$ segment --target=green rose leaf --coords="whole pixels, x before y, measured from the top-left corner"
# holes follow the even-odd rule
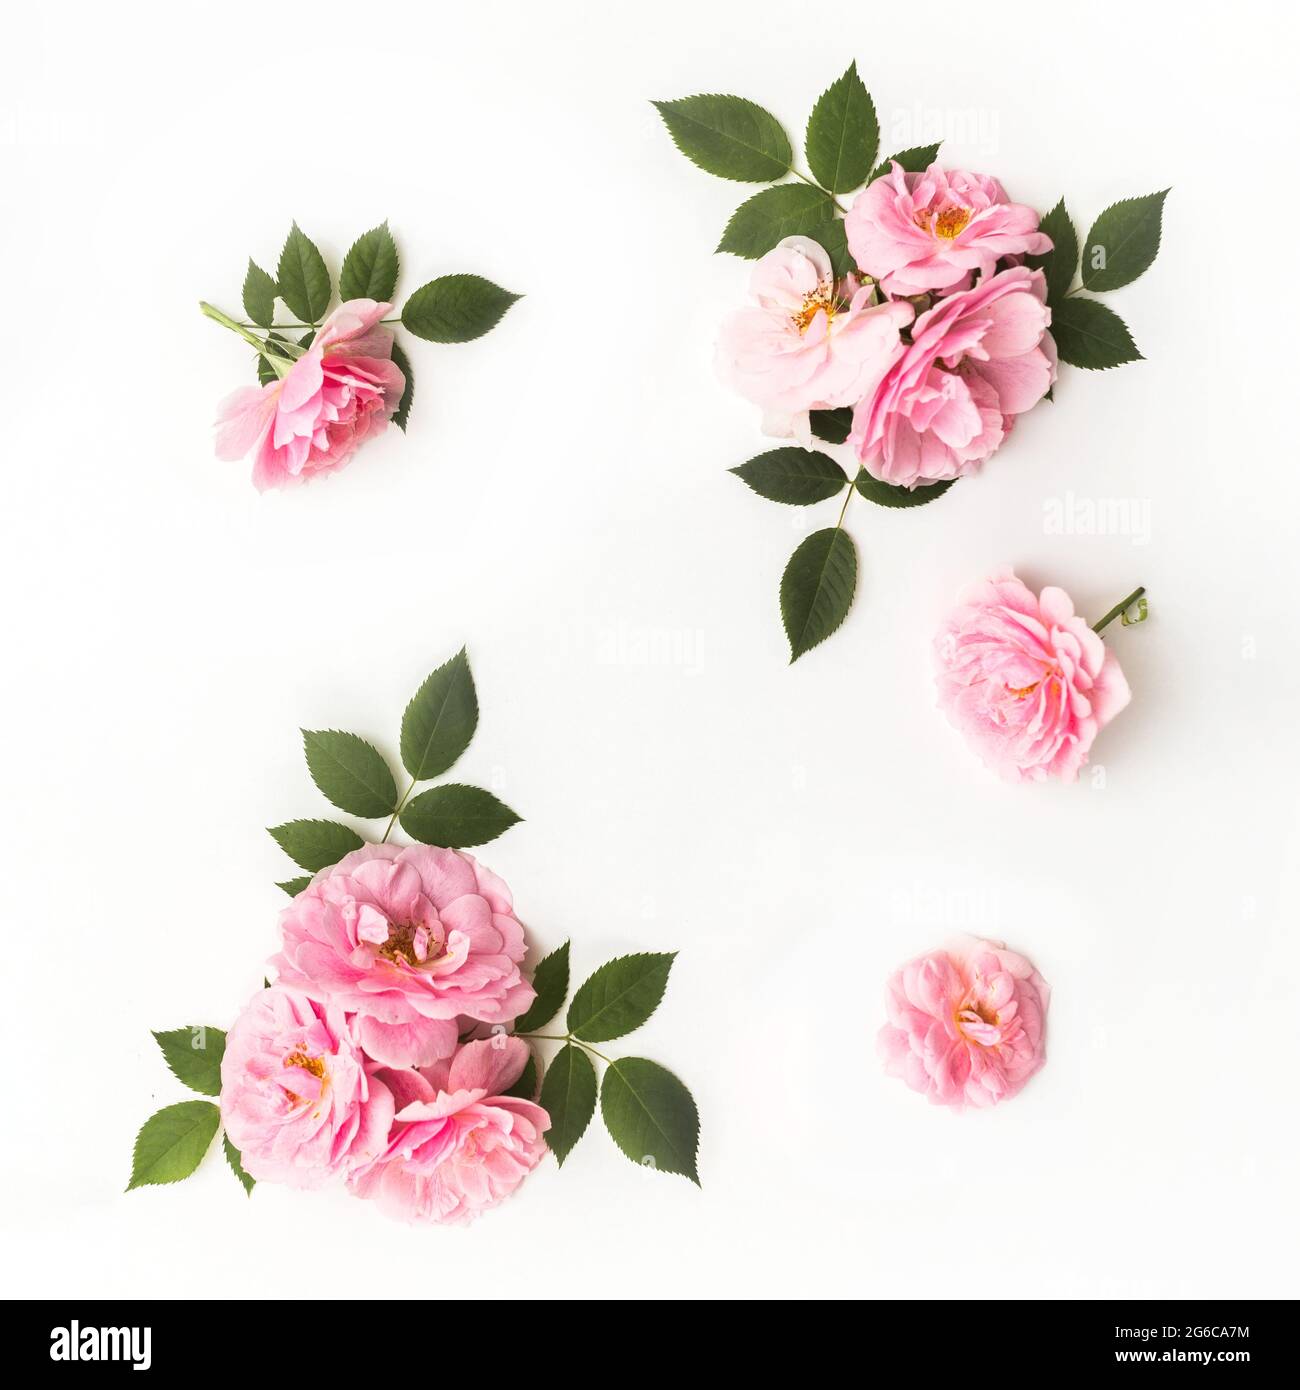
[[[767,499],[790,505],[806,506],[825,500],[842,491],[849,481],[842,468],[825,454],[791,446],[768,451],[729,471],[741,478],[759,495]]]
[[[922,173],[936,160],[941,141],[933,144],[908,148],[896,153],[880,163],[872,172],[868,180],[869,183],[890,172],[892,163],[897,161],[906,173]]]
[[[825,192],[802,183],[786,183],[762,190],[742,204],[731,217],[716,251],[753,259],[763,256],[787,236],[799,235],[816,236],[818,227],[835,216],[834,204]]]
[[[312,874],[336,863],[348,853],[365,844],[361,837],[350,828],[339,823],[325,820],[297,820],[268,829],[270,833],[294,862]]]
[[[860,469],[854,480],[854,484],[859,494],[869,501],[886,507],[903,508],[919,506],[934,501],[951,487],[954,480],[946,480],[924,485],[911,489],[883,482],[870,474],[864,469]]]
[[[315,731],[302,730],[305,755],[313,781],[331,803],[350,814],[367,818],[376,818],[391,814],[396,807],[398,796],[394,778],[383,757],[370,743],[353,734],[330,730]]]
[[[1139,277],[1154,261],[1160,245],[1163,205],[1169,189],[1146,196],[1124,200],[1109,207],[1097,218],[1088,234],[1082,257],[1082,278],[1084,287],[1093,292],[1107,292],[1123,287]]]
[[[699,1128],[698,1111],[689,1090],[673,1074],[657,1064],[644,1058],[628,1057],[613,1062],[605,1069],[600,1098],[603,1119],[613,1140],[632,1161],[667,1172],[683,1174],[699,1186],[696,1162]]]
[[[449,848],[473,847],[493,840],[522,819],[488,790],[463,784],[444,784],[429,790],[412,799],[401,812],[400,821],[404,830],[413,838],[423,843]]]
[[[391,302],[393,296],[399,270],[399,259],[397,249],[386,221],[361,236],[347,252],[340,275],[340,296],[344,301],[361,298],[382,302]]]
[[[761,106],[735,95],[707,94],[654,103],[679,150],[697,166],[717,176],[741,182],[773,182],[790,171],[794,154],[787,136],[776,118]]]
[[[226,1034],[222,1029],[192,1026],[164,1032],[153,1031],[153,1035],[160,1047],[168,1066],[177,1079],[194,1091],[207,1096],[219,1096],[221,1089],[220,1067],[225,1048]]]
[[[303,234],[295,221],[282,251],[277,272],[279,296],[293,313],[306,324],[319,324],[328,308],[332,293],[330,276],[320,252],[313,242]]]
[[[247,1173],[243,1167],[240,1153],[232,1144],[227,1136],[223,1134],[222,1140],[224,1155],[231,1170],[244,1188],[246,1194],[250,1196],[255,1185],[255,1180]]]
[[[472,274],[454,274],[437,278],[420,287],[406,301],[401,314],[403,326],[420,338],[441,343],[457,343],[473,340],[487,333],[498,323],[508,309],[522,296],[508,291],[480,276]]]
[[[571,1150],[584,1133],[594,1112],[597,1095],[597,1085],[594,1067],[586,1053],[572,1044],[565,1044],[548,1067],[543,1081],[539,1103],[550,1117],[551,1126],[546,1135],[547,1146],[555,1153],[558,1164],[562,1165]]]
[[[846,441],[852,428],[853,410],[849,406],[828,410],[810,410],[810,424],[813,435],[822,441],[833,444],[840,444]]]
[[[242,300],[245,311],[250,321],[269,330],[274,320],[274,307],[277,290],[276,281],[250,258],[242,291]]]
[[[570,943],[567,941],[540,961],[534,973],[533,984],[537,997],[523,1015],[516,1019],[513,1026],[516,1033],[532,1032],[548,1024],[556,1015],[567,997],[569,984],[569,959]]]
[[[391,359],[402,372],[405,379],[405,387],[397,409],[392,418],[393,423],[405,432],[413,398],[415,385],[413,371],[406,353],[398,343],[394,341],[391,352]]]
[[[833,273],[837,280],[856,271],[857,267],[847,245],[845,219],[837,216],[810,229],[807,234],[825,249],[831,261]]]
[[[879,126],[873,102],[858,74],[854,63],[817,101],[807,127],[805,149],[810,169],[819,183],[832,193],[846,193],[866,182],[878,152]]]
[[[1123,320],[1100,301],[1072,296],[1053,309],[1051,329],[1061,360],[1075,366],[1090,369],[1107,369],[1142,358]]]
[[[567,1012],[567,1027],[570,1035],[587,1042],[600,1042],[619,1038],[639,1027],[651,1016],[662,999],[676,952],[632,954],[609,961],[594,972],[577,990]]]
[[[1041,256],[1028,256],[1025,263],[1032,269],[1042,269],[1045,276],[1049,306],[1055,308],[1064,298],[1072,283],[1079,258],[1079,250],[1077,234],[1067,212],[1062,198],[1040,222],[1040,231],[1050,237],[1053,243],[1053,250]]]
[[[518,1079],[502,1094],[531,1101],[536,1100],[538,1087],[537,1067],[535,1057],[530,1050],[525,1066]]]
[[[857,558],[853,541],[840,527],[814,532],[797,547],[783,573],[780,592],[782,618],[791,649],[791,663],[831,635],[842,623],[852,603],[856,584]]]
[[[210,1101],[188,1101],[165,1107],[149,1118],[139,1131],[134,1145],[132,1175],[126,1191],[147,1185],[167,1184],[183,1180],[194,1172],[210,1146],[219,1126],[220,1114],[218,1107]]]
[[[476,730],[478,715],[477,697],[466,651],[463,647],[455,656],[438,668],[426,679],[407,706],[403,716],[400,740],[400,752],[403,765],[417,782],[439,776],[453,765],[466,749]]]
[[[290,897],[294,897],[310,884],[313,876],[308,875],[277,883],[276,886],[280,888]]]

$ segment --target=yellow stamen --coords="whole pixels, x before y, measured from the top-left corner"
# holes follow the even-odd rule
[[[942,211],[934,221],[934,234],[941,239],[954,240],[970,222],[971,215],[968,209],[958,206],[953,206]]]
[[[822,281],[816,289],[805,296],[800,310],[792,316],[792,320],[801,334],[805,333],[819,311],[825,311],[828,321],[834,318],[836,313],[836,304],[832,285],[830,281]]]

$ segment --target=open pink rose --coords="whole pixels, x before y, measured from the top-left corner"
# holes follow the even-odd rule
[[[253,482],[261,490],[299,483],[341,468],[365,439],[382,431],[397,409],[405,388],[405,376],[392,360],[393,334],[378,324],[392,306],[365,298],[342,303],[328,316],[310,346],[283,378],[259,387],[239,388],[224,400],[218,410],[216,452],[220,459],[237,460],[254,451]]]
[[[934,639],[939,705],[950,722],[964,733],[989,767],[1011,780],[1075,779],[1099,730],[1128,704],[1131,693],[1115,656],[1083,618],[1076,615],[1070,597],[1060,588],[1046,587],[1037,598],[1007,567],[967,590]]]
[[[358,849],[315,877],[281,914],[282,952],[271,960],[282,982],[353,1014],[359,1042],[369,1056],[389,1067],[419,1067],[452,1055],[457,1043],[459,1017],[490,1023],[508,1023],[529,1006],[536,994],[518,970],[527,948],[506,884],[468,855],[454,850],[418,845],[371,844]]]
[[[390,1089],[370,1074],[340,1009],[314,1003],[300,993],[276,985],[257,993],[228,1032],[221,1067],[221,1115],[228,1137],[241,1156],[242,1165],[252,1178],[303,1188],[318,1187],[377,1157],[385,1149],[395,1108]]]
[[[901,350],[898,330],[912,321],[913,307],[902,302],[872,306],[873,288],[846,288],[847,299],[838,294],[829,257],[819,244],[807,237],[789,236],[759,260],[751,277],[751,292],[758,305],[735,312],[722,324],[715,364],[722,379],[764,410],[763,430],[770,435],[794,436],[811,448],[808,411],[853,405],[872,389]]]
[[[945,293],[968,286],[974,273],[988,275],[1000,258],[1026,253],[1040,255],[1052,250],[1052,241],[1038,230],[1039,218],[1034,208],[1009,202],[1001,184],[994,178],[932,165],[923,173],[907,173],[894,161],[891,172],[875,180],[857,196],[846,218],[846,236],[853,258],[865,273],[880,281],[885,293],[908,296],[933,291]]]
[[[406,1222],[465,1223],[508,1197],[544,1155],[549,1116],[539,1105],[503,1094],[520,1078],[528,1058],[528,1045],[521,1039],[497,1035],[491,1039],[467,1043],[450,1059],[425,1069],[381,1073],[396,1094],[398,1107],[388,1145],[380,1156],[351,1176],[349,1186],[359,1196],[375,1199],[387,1213]]]
[[[1014,416],[1030,409],[1046,394],[1056,376],[1056,351],[1047,329],[1050,320],[1043,272],[1014,266],[940,301],[916,320],[911,341],[875,389],[855,410],[849,441],[868,471],[885,482],[910,488],[973,473],[997,449],[1012,426]]]
[[[1028,960],[997,943],[963,936],[945,948],[914,959],[893,976],[887,990],[888,1023],[879,1032],[878,1045],[889,1075],[899,1077],[931,1101],[960,1111],[969,1105],[985,1109],[1015,1095],[1045,1062],[1044,1035],[1050,989]]]

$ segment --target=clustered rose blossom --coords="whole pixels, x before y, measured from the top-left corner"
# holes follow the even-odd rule
[[[239,388],[218,406],[216,453],[220,459],[236,460],[253,453],[253,483],[261,490],[305,482],[343,468],[363,441],[381,432],[398,408],[405,388],[405,376],[392,360],[393,333],[379,324],[392,305],[359,298],[340,304],[325,320],[306,352],[294,362],[284,377],[259,387]]]
[[[1053,249],[1033,208],[1010,202],[997,179],[933,165],[923,173],[907,173],[896,163],[858,195],[844,220],[847,243],[859,272],[836,282],[827,252],[808,237],[788,237],[758,262],[750,284],[756,306],[732,314],[721,330],[716,364],[723,379],[764,410],[764,431],[812,446],[809,411],[852,407],[850,444],[865,469],[884,483],[910,488],[970,475],[999,447],[1017,417],[1044,397],[1056,378],[1056,360],[1043,274],[1021,263]]]
[[[1131,693],[1114,654],[1075,609],[1062,589],[1048,586],[1037,597],[1007,567],[967,589],[934,640],[939,704],[947,719],[967,737],[989,767],[1012,781],[1043,781],[1049,776],[1075,780],[1100,729],[1128,704]]]
[[[878,1046],[888,1072],[938,1104],[961,1110],[968,1106],[987,1108],[1015,1095],[1043,1065],[1045,1020],[1050,989],[1028,960],[996,942],[964,937],[909,962],[891,978],[887,988],[887,1024],[879,1031]]]
[[[507,885],[466,853],[428,846],[366,845],[319,874],[286,908],[281,919],[282,949],[272,960],[278,982],[255,996],[229,1032],[222,1067],[222,1111],[228,1134],[253,1178],[312,1188],[337,1180],[405,1220],[442,1222],[467,1220],[503,1200],[538,1163],[545,1151],[548,1114],[533,1102],[505,1095],[523,1073],[529,1047],[503,1031],[536,997],[520,970],[526,946]],[[462,1037],[486,1025],[495,1029],[491,1038],[461,1043]]]

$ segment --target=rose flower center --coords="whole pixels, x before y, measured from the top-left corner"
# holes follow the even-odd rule
[[[388,939],[377,948],[377,956],[394,964],[401,964],[413,968],[430,964],[441,954],[441,947],[424,925],[417,923],[390,923]]]
[[[836,315],[836,306],[833,287],[830,281],[822,281],[816,289],[805,295],[801,308],[791,318],[801,335],[805,333],[819,311],[825,311],[829,323]]]
[[[289,1054],[284,1058],[283,1065],[286,1069],[297,1068],[308,1072],[318,1080],[323,1082],[325,1077],[325,1067],[322,1057],[311,1057],[299,1050]]]
[[[943,210],[934,218],[933,231],[935,236],[942,239],[952,240],[959,236],[969,223],[971,219],[970,211],[964,207],[952,206]]]

